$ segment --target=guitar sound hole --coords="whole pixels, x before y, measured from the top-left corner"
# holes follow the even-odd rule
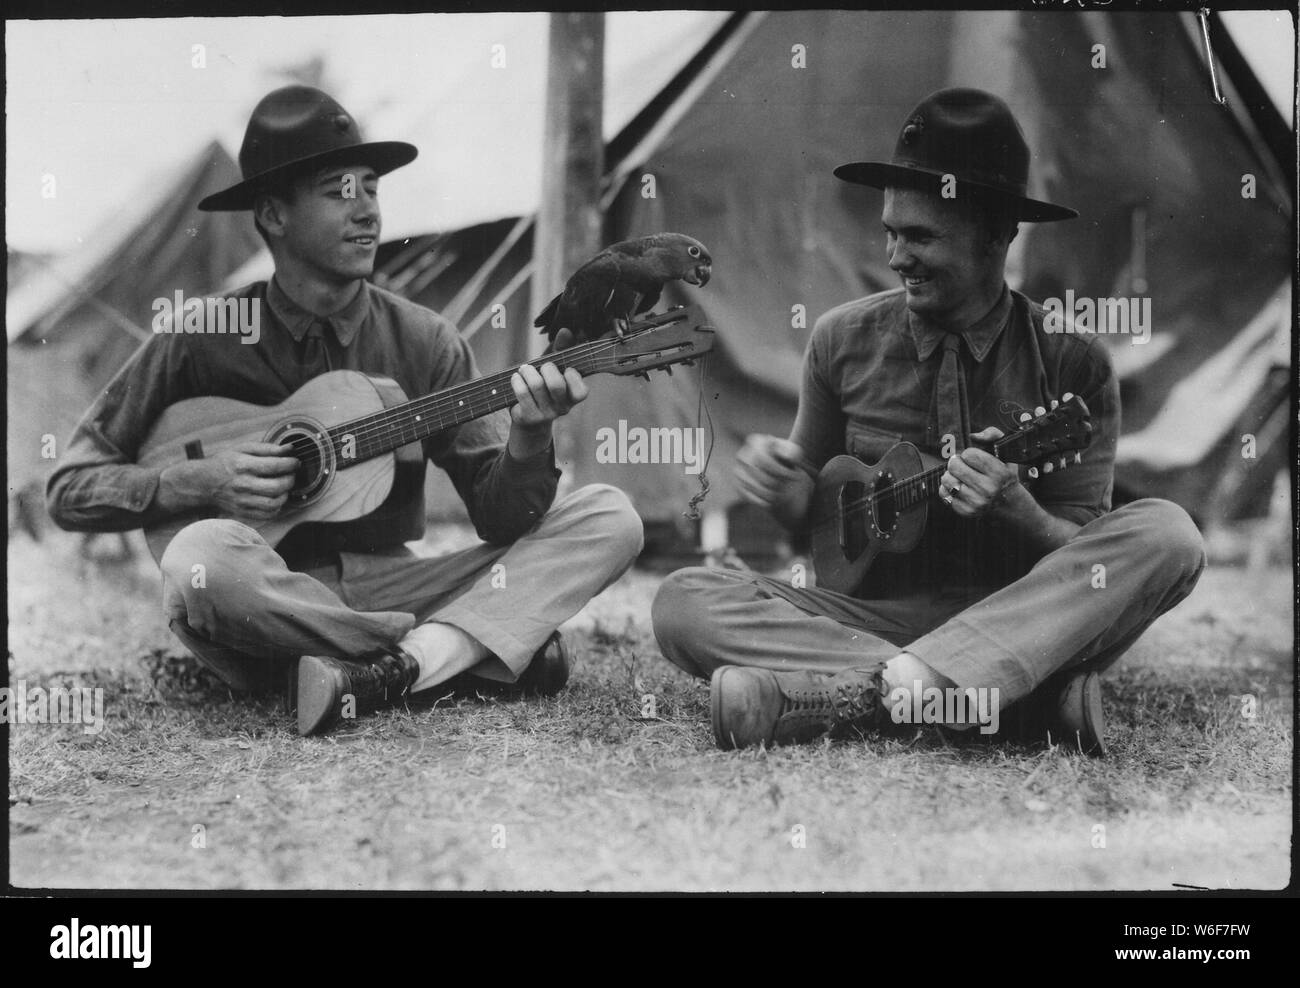
[[[326,429],[308,419],[282,423],[268,433],[265,441],[292,447],[299,464],[288,499],[288,504],[296,508],[312,503],[323,493],[331,480],[335,467],[333,449],[328,441]]]

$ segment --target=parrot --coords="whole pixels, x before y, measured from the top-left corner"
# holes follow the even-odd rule
[[[594,340],[612,331],[622,338],[634,316],[648,311],[656,304],[666,282],[676,280],[703,287],[711,277],[712,258],[706,247],[697,240],[683,234],[664,232],[610,245],[579,268],[568,280],[563,291],[549,302],[533,323],[549,338],[548,352],[555,350],[557,334],[568,328],[561,345]]]

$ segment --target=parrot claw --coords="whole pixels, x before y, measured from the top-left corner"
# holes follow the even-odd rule
[[[626,337],[629,326],[628,320],[616,317],[613,321],[613,325],[616,336],[621,340]]]

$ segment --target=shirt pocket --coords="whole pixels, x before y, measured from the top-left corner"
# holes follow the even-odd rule
[[[874,463],[881,459],[888,450],[902,440],[902,435],[859,424],[849,423],[846,432],[846,447],[850,454],[867,463]]]

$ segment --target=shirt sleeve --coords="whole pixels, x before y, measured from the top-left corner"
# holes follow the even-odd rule
[[[506,449],[510,419],[507,411],[499,411],[426,439],[425,449],[428,459],[448,474],[480,537],[491,544],[509,544],[533,528],[553,503],[561,471],[555,466],[553,446],[526,460],[515,460]],[[440,319],[439,335],[441,342],[435,352],[431,392],[480,377],[471,349],[451,324]]]
[[[831,383],[830,353],[834,341],[830,339],[834,326],[830,315],[823,315],[815,325],[804,354],[798,409],[789,439],[803,449],[810,465],[820,470],[831,457],[844,452],[845,418],[838,395]]]
[[[1063,363],[1060,379],[1060,394],[1070,393],[1080,396],[1088,408],[1092,430],[1089,444],[1081,453],[1079,463],[1071,463],[1064,469],[1041,474],[1033,491],[1034,496],[1046,511],[1058,517],[1082,525],[1110,511],[1112,502],[1115,457],[1120,425],[1119,385],[1106,348],[1092,340],[1080,346]]]
[[[61,528],[74,531],[122,531],[145,527],[167,516],[154,504],[162,469],[141,467],[134,462],[152,422],[169,404],[197,393],[183,337],[159,335],[146,342],[122,368],[76,426],[46,485],[47,511]]]

